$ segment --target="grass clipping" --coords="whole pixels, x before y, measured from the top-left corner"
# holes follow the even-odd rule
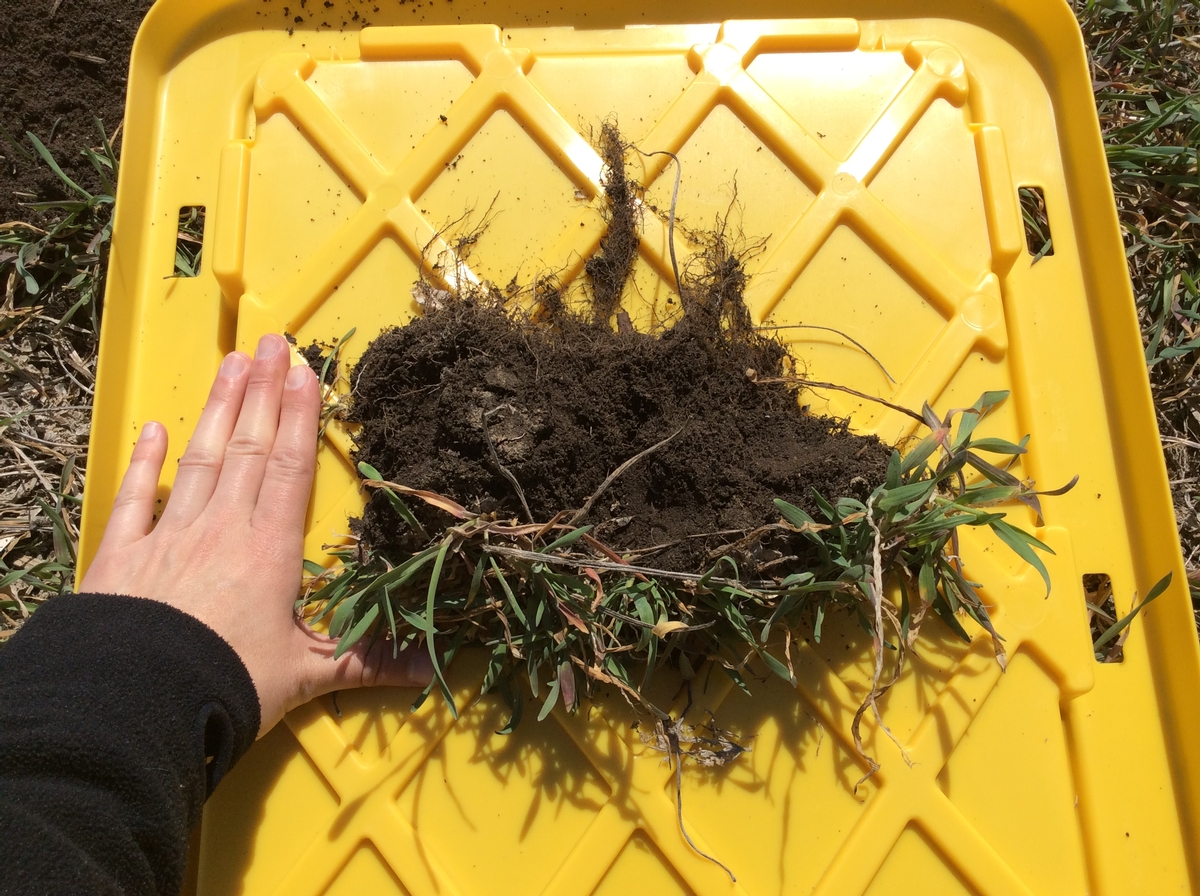
[[[868,711],[886,733],[876,702],[898,677],[930,611],[966,640],[961,613],[989,631],[999,663],[1005,661],[1003,642],[957,556],[960,526],[988,527],[1050,583],[1037,551],[1049,548],[1008,521],[995,506],[1022,502],[1039,511],[1037,492],[1005,469],[1026,446],[974,435],[977,425],[1007,394],[987,393],[974,405],[939,418],[928,406],[914,415],[930,431],[904,454],[803,410],[798,399],[806,384],[782,345],[754,328],[743,301],[745,249],[736,252],[724,221],[714,231],[688,234],[700,249],[684,267],[675,321],[655,334],[635,333],[619,303],[636,254],[641,189],[624,171],[626,150],[615,128],[606,125],[598,142],[607,164],[608,232],[586,269],[591,279],[586,312],[572,312],[553,280],[533,284],[541,303],[533,316],[511,310],[511,293],[485,284],[460,293],[419,283],[426,315],[378,337],[348,379],[355,384],[345,416],[356,429],[359,472],[372,495],[352,545],[333,549],[329,569],[312,564],[300,605],[310,621],[326,623],[341,652],[365,637],[390,648],[428,650],[436,678],[416,704],[438,690],[458,717],[445,672],[463,647],[479,647],[491,654],[480,692],[499,692],[512,710],[506,734],[528,713],[574,712],[595,688],[616,689],[658,725],[648,743],[703,764],[724,764],[742,752],[732,736],[698,736],[647,696],[655,673],[672,666],[689,682],[705,667],[724,673],[749,693],[752,662],[794,685],[793,632],[805,626],[817,641],[831,612],[853,613],[874,637],[874,683],[852,723],[856,744],[871,773],[879,767],[862,749],[859,724]],[[316,354],[311,359],[329,381],[331,365]],[[899,604],[883,594],[888,582],[899,588]],[[885,642],[897,650],[885,671]],[[968,468],[983,476],[968,486]]]

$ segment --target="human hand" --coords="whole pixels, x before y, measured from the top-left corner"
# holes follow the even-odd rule
[[[98,551],[81,584],[81,591],[128,595],[162,601],[204,622],[231,645],[247,669],[259,695],[262,737],[290,709],[329,691],[370,685],[425,686],[432,677],[431,661],[424,651],[403,652],[393,659],[391,645],[380,642],[369,652],[365,641],[333,660],[336,641],[310,629],[293,611],[301,580],[304,520],[315,469],[320,399],[316,376],[305,364],[289,368],[288,344],[277,334],[262,337],[253,360],[237,351],[224,359],[194,434],[180,461],[172,492],[157,526],[153,525],[157,488],[168,445],[164,426],[147,422],[135,447]]]

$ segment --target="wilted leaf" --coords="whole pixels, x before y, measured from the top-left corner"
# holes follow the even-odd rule
[[[676,620],[669,620],[664,616],[655,624],[651,630],[654,635],[661,639],[674,632],[685,630],[690,627],[686,623]]]
[[[381,488],[386,491],[413,496],[436,508],[444,511],[458,519],[465,519],[472,516],[464,507],[451,499],[431,491],[412,488],[395,483],[382,481],[379,477],[377,472],[370,468],[373,476],[364,480],[363,484],[372,488]],[[366,465],[360,463],[360,468]]]
[[[558,675],[559,687],[565,709],[569,712],[573,712],[576,706],[576,685],[573,671],[570,662],[564,661],[559,664]]]
[[[580,616],[568,605],[563,600],[558,600],[556,605],[559,612],[569,624],[585,634],[589,633],[589,628]]]

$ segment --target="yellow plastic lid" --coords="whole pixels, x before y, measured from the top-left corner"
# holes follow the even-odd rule
[[[1044,502],[1052,588],[982,537],[966,538],[962,554],[990,604],[1011,659],[1003,674],[985,637],[968,646],[938,629],[880,708],[904,750],[866,724],[866,747],[883,769],[865,786],[849,726],[871,679],[870,640],[850,622],[794,649],[799,687],[763,680],[751,699],[716,675],[692,708],[751,738],[752,751],[718,773],[686,768],[681,817],[696,845],[733,869],[737,883],[687,845],[680,828],[673,770],[640,738],[619,698],[496,736],[505,716],[500,698],[475,699],[483,666],[470,656],[454,667],[461,719],[434,698],[410,715],[411,691],[360,692],[310,703],[261,741],[223,783],[205,810],[195,885],[200,894],[781,894],[1167,894],[1199,890],[1200,658],[1082,42],[1068,4],[1059,0],[629,3],[534,4],[512,0],[158,0],[135,43],[84,516],[82,557],[93,555],[132,443],[144,420],[164,420],[176,445],[190,434],[221,355],[271,330],[328,343],[357,327],[344,355],[353,362],[376,333],[419,312],[409,287],[449,250],[438,234],[468,209],[495,211],[461,275],[502,284],[550,270],[576,279],[602,233],[601,160],[585,135],[611,114],[643,151],[672,150],[683,163],[678,215],[701,227],[732,206],[747,237],[767,240],[752,266],[748,303],[760,323],[834,327],[871,349],[896,382],[838,333],[780,329],[811,373],[910,406],[963,407],[987,390],[1012,389],[1012,397],[986,423],[991,436],[1033,439],[1021,473],[1048,487],[1081,476],[1073,492]],[[1119,613],[1170,570],[1176,583],[1134,623],[1119,665],[1093,659],[1081,576],[1110,575]],[[344,435],[332,430],[322,449],[306,547],[314,559],[361,506]],[[672,283],[664,224],[649,214],[626,307],[643,327],[663,318]],[[894,441],[909,433],[907,417],[819,392],[813,409],[851,417],[853,427]],[[199,276],[172,277],[178,212],[207,209]],[[1043,190],[1054,251],[1035,261],[1024,235],[1018,188]],[[662,154],[633,161],[650,205],[668,206],[675,174]]]

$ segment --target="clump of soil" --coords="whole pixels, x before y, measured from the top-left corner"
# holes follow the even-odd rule
[[[329,385],[337,380],[339,364],[338,359],[329,357],[336,348],[318,342],[314,342],[307,346],[297,348],[298,352],[315,374],[322,385]],[[295,338],[288,333],[284,335],[293,345],[297,345]]]
[[[635,185],[623,174],[623,145],[614,127],[607,124],[599,142],[609,169],[605,185],[611,208],[609,233],[586,269],[592,275],[594,299],[590,313],[568,314],[560,301],[543,301],[543,313],[532,318],[509,311],[498,293],[485,290],[426,306],[426,315],[378,336],[353,370],[351,420],[359,424],[356,459],[371,464],[388,480],[444,494],[480,512],[547,522],[566,510],[570,520],[618,466],[669,438],[621,474],[577,523],[594,525],[596,538],[657,568],[684,571],[706,570],[740,535],[778,519],[775,497],[815,511],[814,490],[827,498],[865,497],[885,476],[890,449],[877,440],[850,433],[843,421],[810,415],[801,408],[794,385],[763,381],[790,374],[792,362],[782,344],[753,330],[743,297],[746,278],[741,260],[719,232],[712,234],[681,295],[682,316],[666,330],[650,334],[609,326],[636,251]],[[378,492],[356,528],[366,544],[390,557],[422,547]],[[759,569],[787,561],[788,541],[772,535],[738,558]],[[426,505],[412,508],[432,532],[451,521]]]

